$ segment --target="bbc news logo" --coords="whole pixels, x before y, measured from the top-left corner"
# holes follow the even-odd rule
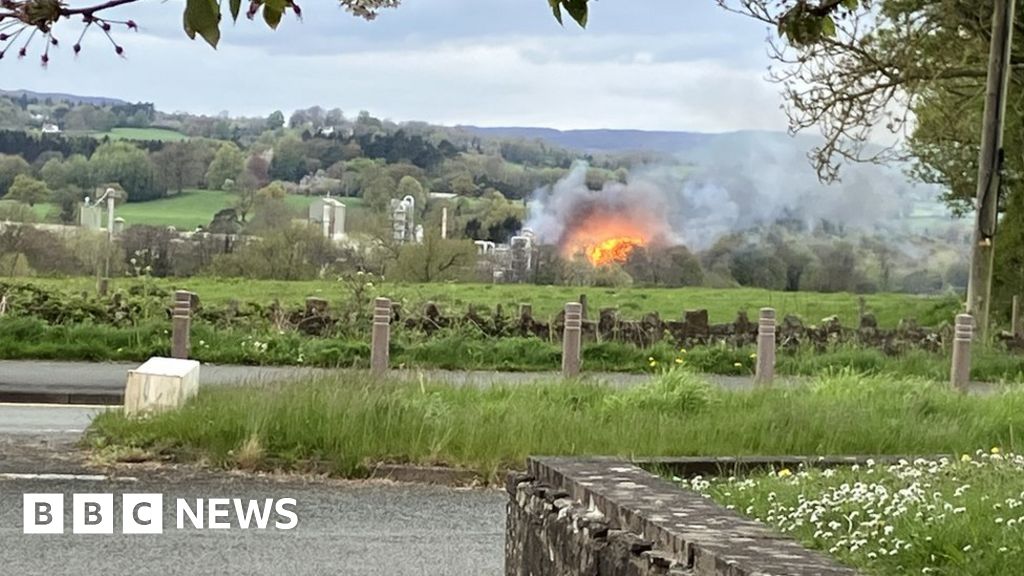
[[[189,527],[202,530],[257,529],[291,530],[298,526],[298,517],[295,511],[296,500],[291,498],[255,500],[232,498],[187,499],[177,498],[174,504],[177,531]],[[117,513],[114,494],[73,494],[71,500],[71,533],[76,534],[114,534]],[[124,534],[162,534],[164,530],[164,498],[162,494],[122,494],[121,498],[120,531]],[[23,494],[23,534],[65,534],[65,496],[61,494]]]

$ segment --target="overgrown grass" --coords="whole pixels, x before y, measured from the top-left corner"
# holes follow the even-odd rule
[[[181,410],[132,420],[114,411],[100,415],[93,423],[87,438],[95,448],[163,453],[229,467],[239,465],[239,451],[245,448],[246,466],[253,467],[253,454],[261,455],[263,467],[305,468],[312,460],[343,476],[360,476],[374,463],[383,461],[422,464],[444,464],[473,469],[492,477],[501,469],[521,467],[530,454],[648,456],[786,454],[806,455],[888,453],[961,453],[979,446],[1002,446],[1012,451],[1024,426],[1024,392],[1008,391],[986,396],[963,396],[923,380],[841,374],[816,379],[798,387],[731,392],[712,387],[692,373],[674,369],[646,386],[625,390],[571,382],[481,388],[387,382],[356,376],[260,387],[206,388]]]
[[[932,574],[964,576],[1019,575],[1024,556],[1024,457],[1004,453],[997,447],[956,458],[907,461],[886,467],[869,462],[867,466],[826,470],[782,470],[740,478],[693,478],[688,485],[719,502],[796,537],[806,545],[829,553],[867,575]]]

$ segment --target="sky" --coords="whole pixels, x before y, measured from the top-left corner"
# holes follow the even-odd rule
[[[125,58],[118,57],[102,33],[88,33],[80,56],[74,57],[69,46],[80,31],[80,23],[63,23],[57,32],[63,43],[44,70],[37,57],[0,60],[0,88],[73,93],[155,103],[160,110],[210,114],[261,115],[317,105],[341,109],[350,117],[362,110],[396,121],[419,120],[449,125],[538,126],[565,129],[605,128],[715,132],[786,129],[777,88],[766,81],[765,39],[770,32],[762,25],[720,9],[713,0],[595,0],[586,31],[567,20],[564,28],[555,21],[545,0],[410,0],[370,22],[350,16],[331,0],[302,0],[303,20],[287,15],[276,32],[259,21],[224,22],[220,47],[215,50],[200,40],[189,40],[181,28],[184,0],[146,0],[108,12],[109,18],[131,18],[139,24],[140,32],[115,31],[115,39],[125,47]]]

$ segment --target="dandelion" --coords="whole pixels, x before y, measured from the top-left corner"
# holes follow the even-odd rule
[[[649,366],[652,367],[652,368],[657,366],[657,361],[652,360],[649,362]]]
[[[972,461],[972,457],[968,454],[963,454],[961,457],[961,462],[967,463]]]
[[[757,354],[755,353],[751,353],[749,357],[752,360],[757,358]]]
[[[735,362],[733,367],[740,368],[742,367],[742,363],[738,362]]]
[[[675,360],[675,363],[680,365],[684,363],[684,361],[682,358],[678,358],[678,356]]]
[[[990,451],[990,453],[996,455],[1001,453],[1001,449],[998,447],[992,447]]]
[[[783,468],[778,471],[778,477],[783,478],[789,477],[792,476],[792,472],[787,468]]]

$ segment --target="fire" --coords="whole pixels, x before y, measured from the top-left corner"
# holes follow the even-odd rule
[[[635,222],[631,219],[604,214],[592,214],[579,223],[578,227],[568,232],[562,243],[564,256],[571,257],[582,253],[595,267],[625,262],[636,247],[648,245],[648,238],[642,223]]]
[[[595,266],[601,266],[618,262],[625,262],[636,246],[644,246],[644,240],[640,237],[615,237],[602,241],[596,245],[585,248],[585,253],[589,261]]]

